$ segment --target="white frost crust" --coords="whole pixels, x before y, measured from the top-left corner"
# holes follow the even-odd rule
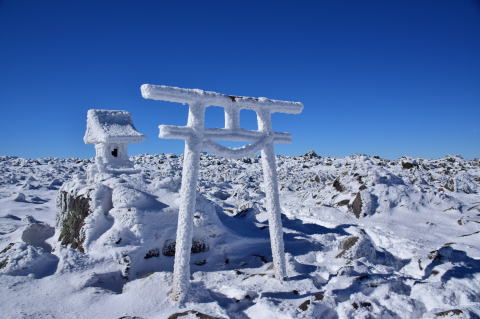
[[[269,135],[265,135],[265,136],[254,143],[237,148],[229,148],[213,142],[209,140],[203,143],[204,148],[217,154],[224,157],[237,159],[244,157],[253,156],[257,152],[264,148],[268,145],[270,145],[273,138]]]
[[[269,217],[269,230],[273,261],[276,278],[281,280],[287,276],[283,237],[283,233],[281,217],[281,209],[279,195],[278,180],[276,168],[275,157],[272,144],[268,144],[261,152],[262,158],[262,166],[264,181],[264,187],[266,195],[266,207]]]
[[[89,109],[87,115],[87,129],[84,137],[84,141],[86,144],[107,143],[128,143],[141,142],[145,140],[145,136],[137,131],[134,127],[130,113],[126,111],[116,110],[109,110]]]
[[[366,190],[362,190],[361,192],[360,190],[360,195],[362,202],[362,216],[365,216],[374,214],[375,210],[374,202],[372,198],[372,194]]]
[[[198,176],[200,154],[198,144],[186,141],[185,146],[184,161],[180,194],[181,200],[179,210],[176,240],[176,246],[172,290],[174,299],[183,302],[190,287],[190,254],[192,239],[193,215],[195,211],[196,197],[196,191]]]
[[[189,89],[160,85],[143,84],[141,87],[142,96],[147,99],[161,100],[165,101],[190,104],[198,102],[206,106],[218,106],[236,109],[251,109],[255,110],[261,108],[265,109],[272,113],[277,112],[293,114],[301,113],[303,109],[303,104],[299,102],[294,102],[278,100],[274,100],[263,97],[258,98],[241,96],[226,95],[210,91],[206,91],[199,89]]]
[[[220,139],[226,141],[255,141],[261,138],[265,135],[263,132],[246,130],[240,128],[236,129],[216,128],[207,128],[203,130],[203,138],[206,140]],[[159,127],[160,131],[159,138],[186,139],[195,136],[196,132],[191,128],[187,126],[160,125]],[[283,132],[272,132],[273,140],[274,143],[291,143],[291,134]]]
[[[244,230],[254,222],[264,226],[267,213],[262,208],[265,194],[260,191],[261,171],[258,159],[231,161],[210,155],[201,155],[199,192],[220,206],[233,211],[226,216],[234,221],[225,232],[216,231],[214,239],[207,236],[210,251],[191,256],[192,274],[195,283],[189,293],[192,301],[182,310],[168,299],[173,258],[162,256],[146,259],[142,256],[152,248],[159,247],[165,239],[174,239],[182,161],[181,155],[139,155],[132,160],[144,169],[148,190],[171,208],[153,211],[135,210],[144,229],[138,240],[124,207],[110,215],[114,225],[91,246],[85,247],[87,254],[56,246],[53,255],[27,243],[20,247],[26,224],[18,219],[28,213],[53,226],[55,193],[52,187],[83,171],[90,161],[73,159],[26,159],[0,156],[2,191],[0,199],[3,210],[0,216],[0,232],[18,229],[0,237],[0,252],[11,242],[16,244],[0,256],[0,262],[9,259],[0,276],[0,294],[6,302],[2,306],[2,317],[17,318],[20,304],[24,316],[68,318],[118,318],[127,314],[147,318],[166,318],[174,313],[193,309],[220,318],[233,317],[242,311],[254,318],[272,314],[276,318],[283,314],[289,318],[386,318],[390,317],[431,318],[465,318],[480,314],[478,295],[480,287],[478,231],[480,203],[480,160],[433,160],[415,159],[419,168],[402,169],[402,162],[414,160],[409,158],[391,161],[356,155],[342,159],[323,157],[277,157],[282,208],[289,220],[285,221],[286,243],[293,255],[287,254],[288,275],[298,278],[280,283],[271,278],[270,262],[262,266],[259,258],[251,256],[257,246],[269,257],[266,237],[259,246],[249,235],[234,238],[236,230]],[[127,249],[140,251],[131,258],[144,264],[135,264],[129,274],[158,271],[147,277],[128,281],[118,295],[99,287],[98,280],[107,279],[122,266],[110,257],[113,251],[121,252]],[[340,200],[354,198],[364,183],[377,209],[374,214],[357,219],[347,206],[334,206]],[[349,236],[361,237],[354,229],[365,229],[370,239],[362,237],[342,258],[334,258],[341,250],[338,245]],[[203,217],[194,219],[194,237],[211,230],[212,225],[196,226]],[[249,202],[261,208],[258,213],[251,209],[246,216],[229,216],[250,207],[242,205]],[[129,174],[125,179],[143,191],[144,185]],[[338,192],[331,184],[338,176],[345,192]],[[463,310],[463,314],[456,315],[451,312],[443,317],[435,316],[440,312],[447,312],[453,309]],[[204,212],[201,201],[197,200],[195,217]],[[454,192],[443,187],[450,180],[456,181]],[[25,201],[17,202],[12,194],[23,192]],[[441,250],[441,258],[433,262],[431,252]],[[308,299],[310,303],[306,312],[297,307]],[[319,302],[311,293],[321,292],[325,298]],[[244,261],[250,263],[239,268],[241,275],[232,269]],[[45,204],[36,204],[35,195],[49,202]],[[269,230],[257,228],[253,235],[265,234]],[[454,250],[449,254],[443,254],[446,243]],[[194,262],[206,258],[207,264],[198,267]],[[221,265],[227,256],[231,260],[225,270]],[[209,211],[208,218],[216,218],[215,207]],[[460,187],[460,179],[473,188]],[[243,292],[248,292],[251,301],[244,300]],[[51,237],[46,243],[53,245],[57,240]],[[122,238],[121,244],[115,244],[119,234]],[[362,307],[362,302],[370,302],[372,306]],[[305,245],[289,246],[305,240]]]
[[[31,275],[35,278],[40,278],[51,273],[51,269],[56,265],[58,259],[52,254],[46,251],[44,248],[31,245],[24,242],[19,242],[14,244],[11,248],[3,254],[2,259],[7,259],[8,263],[0,269],[0,274],[3,275],[22,276]]]

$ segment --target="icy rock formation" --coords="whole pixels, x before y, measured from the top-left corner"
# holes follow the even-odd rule
[[[30,245],[23,242],[18,242],[8,246],[0,253],[0,273],[11,275],[27,275],[31,274],[35,277],[39,278],[52,273],[50,270],[54,268],[58,260],[54,255],[46,252],[43,248]]]
[[[111,189],[102,184],[88,184],[83,180],[74,180],[64,184],[60,190],[57,199],[57,207],[59,211],[56,220],[56,225],[59,230],[59,239],[62,245],[68,245],[72,248],[85,252],[84,245],[89,243],[85,242],[90,232],[97,230],[101,219],[105,225],[106,220],[106,216],[105,212],[112,206],[111,201]],[[94,225],[88,222],[93,221]]]
[[[54,235],[54,228],[27,215],[21,221],[22,225],[19,229],[15,231],[17,241],[11,242],[4,248],[0,252],[0,273],[14,276],[31,275],[38,278],[54,273],[58,258],[50,253],[52,247],[44,241]]]
[[[161,209],[145,205],[128,216],[128,207],[119,208],[125,218],[135,218],[144,224],[136,224],[142,233],[150,222],[160,236],[148,246],[137,245],[128,235],[134,232],[121,217],[116,223],[123,231],[113,229],[113,221],[121,214],[113,213],[114,198],[107,215],[96,215],[106,224],[88,222],[98,233],[88,232],[91,240],[84,240],[85,254],[76,249],[62,248],[56,237],[44,241],[54,247],[53,253],[22,240],[22,233],[31,226],[24,214],[30,213],[37,219],[53,225],[55,218],[51,205],[58,193],[49,188],[53,180],[64,181],[77,174],[83,175],[91,160],[71,159],[28,159],[0,156],[0,289],[2,317],[18,318],[18,306],[21,302],[26,317],[84,318],[136,316],[143,318],[164,317],[194,309],[218,318],[226,318],[246,315],[294,318],[477,318],[480,314],[480,258],[478,225],[480,221],[480,161],[449,157],[440,159],[402,158],[394,161],[372,156],[355,155],[344,158],[321,157],[315,158],[276,156],[281,194],[288,272],[295,279],[278,283],[273,277],[268,237],[269,230],[262,191],[262,171],[258,158],[233,160],[201,153],[196,210],[193,219],[194,240],[200,243],[191,257],[193,299],[182,309],[174,308],[167,295],[171,289],[175,237],[167,234],[174,230],[177,211],[183,156],[168,154],[134,156],[131,161],[142,168],[142,174],[114,178],[98,183],[114,191],[117,184],[127,188],[133,183],[135,189],[169,206]],[[369,215],[356,218],[350,205],[362,189],[376,197],[375,210]],[[127,252],[138,248],[139,257],[134,257],[128,276],[133,279],[136,271],[141,273],[128,283],[120,277],[127,264],[120,264],[121,252]],[[228,231],[220,230],[209,235],[210,225],[220,227],[214,219],[209,221],[213,208]],[[64,191],[92,185],[80,178]],[[331,186],[337,177],[344,190],[340,192]],[[17,192],[24,193],[26,202],[14,201]],[[403,168],[402,162],[417,163],[412,168]],[[107,242],[105,233],[110,229],[113,243]],[[35,204],[33,198],[48,200],[43,204]],[[448,182],[453,180],[453,192],[445,187]],[[470,190],[460,187],[461,181],[469,185]],[[156,273],[148,275],[147,266]],[[92,190],[89,203],[94,203]],[[335,259],[346,248],[346,253]],[[152,218],[141,217],[150,214]]]
[[[175,255],[175,234],[178,212],[178,194],[171,191],[171,177],[150,183],[142,173],[118,175],[113,174],[102,180],[92,183],[84,178],[78,178],[64,184],[59,191],[57,199],[57,224],[58,240],[62,247],[69,247],[84,253],[92,260],[108,260],[117,265],[116,269],[125,278],[132,279],[150,272],[169,268],[173,261],[171,257]],[[205,253],[225,231],[218,218],[214,206],[199,195],[196,202],[197,210],[194,216],[193,242],[191,253]]]
[[[375,259],[376,249],[370,238],[364,234],[360,234],[348,237],[340,243],[339,248],[342,251],[335,257],[340,258],[344,258],[352,260],[364,257],[368,260],[372,260]]]
[[[376,197],[367,191],[366,190],[362,190],[357,193],[351,205],[354,214],[357,218],[364,217],[371,214],[375,213]]]
[[[26,200],[25,194],[24,194],[20,192],[21,193],[18,193],[14,194],[14,196],[13,200],[19,202],[25,202]]]
[[[44,241],[54,235],[54,228],[47,224],[36,220],[32,217],[27,215],[23,220],[26,225],[25,229],[23,231],[21,238],[24,242],[28,244],[33,246],[40,247],[49,252],[51,251],[51,247]]]

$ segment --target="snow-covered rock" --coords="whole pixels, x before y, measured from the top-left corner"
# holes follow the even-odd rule
[[[7,156],[0,158],[0,291],[3,316],[16,318],[20,308],[24,317],[75,317],[82,318],[113,317],[166,318],[180,314],[194,316],[199,313],[218,318],[259,318],[267,316],[294,318],[473,318],[480,316],[480,249],[479,245],[480,199],[480,161],[451,156],[440,159],[403,158],[392,160],[363,155],[335,158],[314,156],[276,157],[283,215],[282,219],[289,280],[280,283],[274,279],[269,242],[260,158],[229,160],[205,154],[201,154],[191,260],[192,274],[192,296],[181,309],[167,297],[171,288],[175,234],[183,156],[159,154],[132,157],[137,173],[101,177],[97,182],[84,179],[90,160],[72,159],[26,159]],[[58,213],[59,226],[70,220],[75,240],[63,242],[61,227],[49,238],[57,221],[56,196],[63,213]],[[355,216],[353,204],[358,195],[362,203],[359,217]],[[24,201],[14,201],[18,193],[24,193]],[[67,210],[78,212],[78,218],[71,217]]]

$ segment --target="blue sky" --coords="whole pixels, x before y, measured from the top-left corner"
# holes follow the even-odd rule
[[[42,1],[0,0],[0,154],[30,157],[93,157],[93,146],[83,144],[87,109],[92,108],[123,109],[131,112],[138,130],[147,135],[148,141],[130,147],[130,154],[148,153],[183,152],[183,142],[178,140],[162,140],[157,137],[159,124],[185,124],[187,111],[183,105],[141,99],[139,87],[142,83],[162,84],[190,88],[198,88],[236,95],[257,96],[304,102],[305,108],[301,115],[273,115],[274,130],[292,132],[294,144],[276,146],[277,153],[289,155],[301,154],[311,149],[324,156],[342,156],[359,153],[395,158],[404,155],[439,158],[447,154],[459,154],[467,158],[480,157],[480,2],[473,0],[394,0],[270,1]],[[217,108],[208,108],[207,126],[223,126],[222,112]],[[247,129],[256,127],[254,114],[245,111],[241,121]]]

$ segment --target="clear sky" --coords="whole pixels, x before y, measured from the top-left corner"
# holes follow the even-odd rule
[[[92,108],[125,109],[132,113],[137,129],[148,136],[147,142],[130,146],[130,154],[148,153],[183,152],[183,140],[159,140],[157,125],[162,124],[183,125],[186,120],[186,107],[172,103],[144,100],[138,87],[143,83],[162,84],[190,88],[197,88],[235,95],[258,96],[304,102],[305,108],[301,115],[273,115],[274,130],[292,132],[294,144],[276,146],[277,153],[289,155],[302,154],[311,149],[324,156],[342,156],[360,153],[395,158],[402,156],[440,157],[450,154],[459,154],[467,158],[480,157],[480,2],[473,0],[423,0],[233,1],[46,1],[0,0],[0,154],[30,157],[93,157],[93,146],[83,144],[87,109]],[[222,112],[217,107],[207,110],[207,126],[223,126]],[[242,123],[247,129],[257,125],[252,113],[245,111]]]

